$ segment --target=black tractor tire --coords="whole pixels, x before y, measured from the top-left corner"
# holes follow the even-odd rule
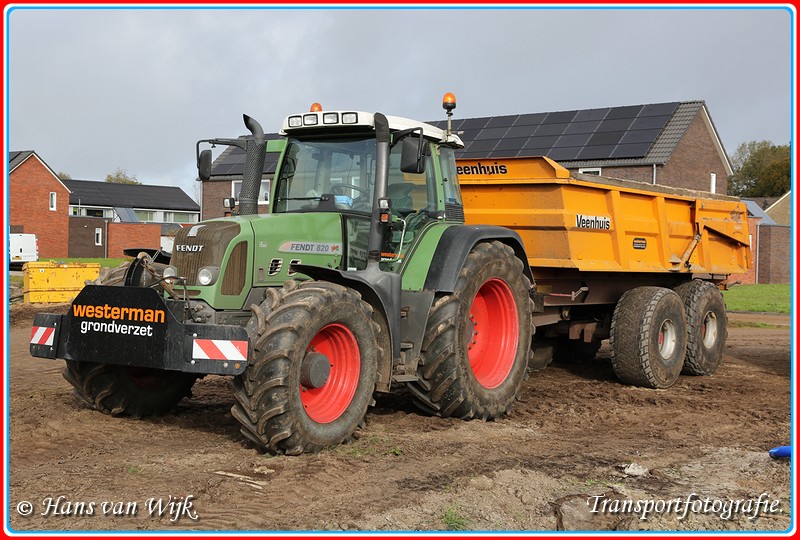
[[[259,447],[273,454],[299,455],[304,452],[314,452],[352,440],[363,427],[368,407],[374,404],[373,395],[376,386],[377,360],[382,353],[378,343],[379,326],[373,319],[373,309],[353,290],[330,282],[318,281],[297,282],[289,280],[281,290],[270,289],[261,305],[251,307],[253,316],[247,327],[253,347],[252,362],[244,373],[234,378],[233,385],[236,402],[231,413],[241,424],[241,433]],[[317,368],[321,357],[330,368],[328,376],[315,381],[309,374],[312,367]]]
[[[63,376],[73,387],[75,396],[92,408],[100,412],[114,416],[130,416],[136,418],[161,415],[171,410],[185,397],[192,397],[191,388],[200,375],[165,370],[66,360]],[[124,276],[131,264],[121,266],[92,283],[110,286],[123,286]]]
[[[128,416],[136,418],[161,415],[171,410],[185,397],[192,397],[191,389],[198,376],[193,374],[165,370],[66,360],[63,376],[73,386],[75,396],[97,411],[114,416]]]
[[[518,396],[526,376],[532,336],[530,282],[523,272],[523,265],[510,247],[498,241],[478,243],[467,257],[451,294],[443,294],[436,298],[430,312],[421,349],[421,360],[417,372],[418,380],[407,384],[413,401],[422,411],[444,417],[493,419],[507,413]]]
[[[683,302],[673,290],[659,287],[639,287],[628,291],[622,296],[613,313],[610,338],[612,365],[617,377],[624,383],[651,388],[668,388],[676,381],[682,370],[686,353],[687,332]]]
[[[687,322],[687,347],[683,373],[690,375],[710,375],[717,371],[723,360],[723,354],[727,337],[727,315],[724,300],[717,286],[712,283],[700,280],[693,280],[678,286],[674,289],[684,303]]]

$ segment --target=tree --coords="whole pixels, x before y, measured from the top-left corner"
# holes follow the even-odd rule
[[[71,180],[72,178],[70,174],[62,171],[60,171],[57,173],[57,177],[62,180]]]
[[[791,150],[789,145],[776,146],[770,141],[750,141],[739,146],[736,152],[731,158],[733,172],[728,181],[728,194],[744,197],[775,197],[780,196],[789,191],[791,184]]]
[[[135,175],[128,175],[126,170],[119,168],[117,168],[115,172],[106,176],[105,181],[111,183],[131,184],[140,185],[141,183],[136,177]]]

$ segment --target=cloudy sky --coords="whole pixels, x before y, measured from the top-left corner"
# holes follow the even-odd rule
[[[793,41],[794,20],[791,11],[776,8],[516,9],[394,9],[384,6],[377,9],[268,9],[196,8],[174,9],[14,9],[6,12],[7,150],[35,150],[56,172],[65,171],[75,179],[101,180],[120,167],[146,184],[178,185],[191,196],[196,196],[194,143],[200,138],[236,136],[243,133],[242,112],[257,118],[268,133],[277,131],[284,116],[305,110],[316,100],[327,109],[354,109],[428,120],[444,118],[440,97],[449,90],[459,98],[455,116],[472,117],[704,99],[729,155],[744,141],[767,139],[782,145],[790,141],[792,127]]]

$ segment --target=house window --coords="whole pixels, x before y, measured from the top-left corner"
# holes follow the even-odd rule
[[[258,205],[267,205],[269,201],[269,188],[270,184],[268,180],[266,180],[261,182],[261,185],[258,197]],[[239,197],[242,181],[232,181],[231,186],[232,188],[231,193],[232,197],[236,200],[236,204],[239,205]]]
[[[56,209],[56,204],[57,196],[56,192],[50,192],[49,195],[49,210],[51,211],[55,211]]]
[[[98,246],[102,246],[102,228],[95,228],[95,245]]]
[[[195,223],[196,221],[195,217],[196,214],[189,212],[165,212],[165,222],[172,223]]]
[[[142,222],[150,222],[155,221],[155,212],[151,211],[143,210],[135,210],[135,213],[138,219]]]
[[[600,168],[580,168],[578,172],[581,174],[600,176],[602,172]]]

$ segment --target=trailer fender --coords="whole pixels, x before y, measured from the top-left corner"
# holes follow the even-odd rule
[[[456,225],[448,228],[442,235],[433,256],[425,283],[424,289],[439,292],[452,293],[454,289],[459,273],[472,249],[479,241],[498,240],[508,245],[514,250],[515,254],[523,263],[523,271],[534,286],[535,282],[531,272],[521,238],[517,232],[503,227],[487,225]]]

